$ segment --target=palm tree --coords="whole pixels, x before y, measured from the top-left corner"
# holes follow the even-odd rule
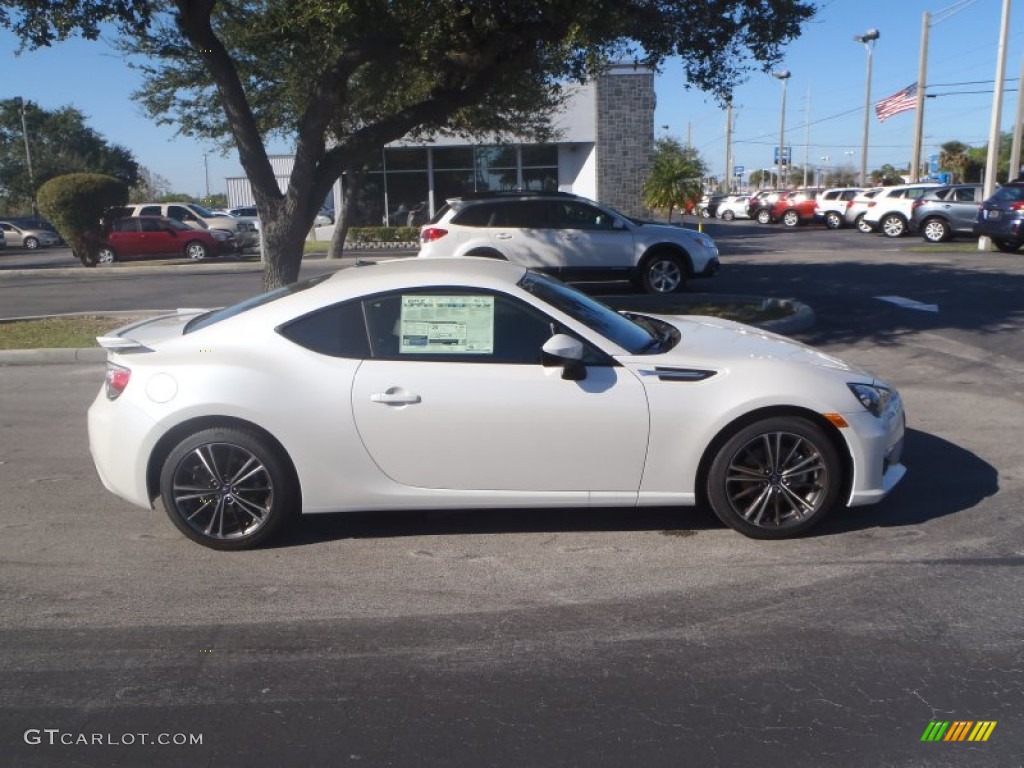
[[[951,182],[964,181],[966,169],[969,163],[969,156],[970,146],[960,141],[949,141],[940,146],[939,167],[951,173]]]
[[[708,169],[696,149],[684,148],[677,139],[665,138],[656,141],[653,161],[649,175],[643,187],[643,202],[649,209],[667,209],[670,222],[673,210],[677,208],[684,210],[695,205],[701,194],[701,182]]]

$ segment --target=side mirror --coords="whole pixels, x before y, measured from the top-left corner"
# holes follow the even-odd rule
[[[586,368],[582,361],[584,350],[583,344],[578,340],[565,334],[556,334],[546,341],[542,347],[542,365],[547,366],[559,366],[563,367],[562,378],[566,380],[578,381],[586,378]]]

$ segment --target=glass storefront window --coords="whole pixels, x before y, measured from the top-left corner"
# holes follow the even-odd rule
[[[524,168],[533,167],[557,167],[558,163],[558,150],[556,145],[534,145],[530,146],[522,146],[521,150],[522,164]]]
[[[415,148],[386,148],[385,153],[385,159],[388,172],[397,171],[425,171],[427,167],[427,150],[424,146]]]
[[[434,147],[433,152],[433,169],[438,170],[470,170],[474,168],[474,153],[472,147]]]

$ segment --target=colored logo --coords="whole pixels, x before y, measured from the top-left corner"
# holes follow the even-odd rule
[[[939,741],[956,742],[983,742],[988,740],[998,721],[931,721],[925,730],[921,738],[921,742],[935,742]]]

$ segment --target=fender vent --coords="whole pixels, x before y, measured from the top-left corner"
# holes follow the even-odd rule
[[[676,368],[662,367],[656,367],[653,369],[643,369],[638,372],[642,376],[655,376],[662,381],[697,382],[708,379],[716,375],[718,371],[699,369]]]

